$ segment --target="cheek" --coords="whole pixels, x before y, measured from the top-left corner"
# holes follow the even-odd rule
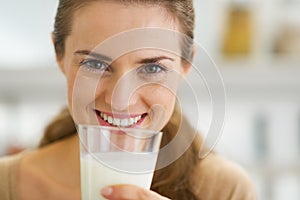
[[[151,96],[153,96],[153,101],[160,105],[162,105],[165,109],[166,110],[170,110],[172,107],[172,102],[175,102],[175,95],[167,89],[161,88],[154,91]]]
[[[72,105],[73,93],[74,78],[73,80],[67,79],[67,87],[68,103],[69,107],[71,114],[73,109]]]
[[[164,87],[156,86],[158,87],[154,87],[146,93],[147,95],[145,98],[147,102],[147,103],[150,107],[154,106],[158,106],[163,109],[165,121],[165,123],[169,120],[173,112],[174,107],[176,99],[176,94],[168,89]],[[158,113],[154,113],[154,115],[156,114]]]
[[[67,81],[67,88],[68,102],[69,108],[71,113],[73,113],[73,104],[72,106],[73,98],[73,90],[76,77],[77,71],[78,70],[68,70],[68,72],[67,70],[65,74]]]

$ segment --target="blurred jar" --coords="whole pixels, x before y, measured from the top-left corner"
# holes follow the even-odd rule
[[[222,48],[222,54],[226,57],[247,56],[251,53],[252,49],[253,38],[252,17],[252,12],[248,3],[242,2],[236,2],[231,4],[228,8],[227,15],[227,21],[224,34]]]

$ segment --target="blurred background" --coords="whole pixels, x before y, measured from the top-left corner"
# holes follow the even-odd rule
[[[259,195],[259,199],[264,200],[300,199],[300,63],[300,0],[194,0],[197,14],[196,40],[208,53],[218,66],[224,80],[227,98],[226,109],[226,119],[222,137],[217,145],[216,150],[229,159],[234,160],[245,168],[253,179]],[[0,156],[11,154],[27,148],[33,148],[38,144],[45,126],[66,104],[66,94],[65,81],[56,64],[50,34],[53,28],[53,21],[58,0],[43,1],[39,0],[12,0],[8,1],[0,0],[0,7],[0,123]],[[202,113],[206,113],[210,105],[201,102]],[[202,126],[204,133],[210,123],[204,120]]]

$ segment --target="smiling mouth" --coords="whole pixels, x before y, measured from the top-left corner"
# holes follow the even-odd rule
[[[140,115],[136,115],[133,117],[129,117],[121,116],[117,114],[110,114],[95,110],[96,113],[99,121],[101,125],[105,125],[119,127],[134,127],[142,123],[142,122],[145,118],[148,115],[145,113]]]

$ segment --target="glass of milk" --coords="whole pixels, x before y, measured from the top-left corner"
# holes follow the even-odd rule
[[[106,186],[118,184],[133,184],[150,190],[150,188],[159,150],[162,134],[162,132],[133,128],[124,128],[87,125],[77,125],[80,142],[80,153],[81,175],[81,190],[82,200],[100,200],[104,199],[100,194],[101,189]]]

